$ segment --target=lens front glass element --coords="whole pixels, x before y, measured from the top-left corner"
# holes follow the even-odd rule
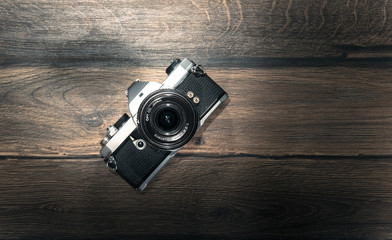
[[[163,130],[166,131],[172,131],[176,129],[176,127],[178,127],[180,121],[180,117],[178,112],[173,108],[164,108],[157,113],[157,119],[156,117],[158,127]]]

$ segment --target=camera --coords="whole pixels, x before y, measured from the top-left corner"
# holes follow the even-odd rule
[[[162,84],[155,82],[145,82],[138,80],[132,83],[127,92],[130,115],[125,114],[116,122],[107,128],[107,133],[100,143],[102,147],[100,153],[110,170],[117,173],[137,190],[142,191],[153,178],[168,162],[194,135],[196,131],[204,124],[206,120],[228,97],[227,93],[207,75],[202,66],[188,59],[180,60],[176,58],[166,70],[168,76]]]

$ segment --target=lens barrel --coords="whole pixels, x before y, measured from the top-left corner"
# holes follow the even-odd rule
[[[142,102],[138,113],[138,117],[140,129],[146,140],[155,147],[167,150],[174,150],[184,145],[193,137],[198,125],[198,118],[197,113],[193,105],[188,98],[178,91],[170,89],[163,89],[152,93]]]

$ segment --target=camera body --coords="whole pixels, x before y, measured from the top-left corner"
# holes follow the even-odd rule
[[[144,82],[137,80],[129,87],[127,91],[130,115],[125,114],[112,126],[108,127],[107,135],[101,141],[102,148],[100,153],[109,169],[116,172],[135,188],[142,191],[152,179],[167,163],[194,135],[197,129],[201,127],[214,110],[218,108],[228,97],[227,93],[205,73],[201,66],[188,59],[181,60],[175,59],[166,70],[168,76],[162,84],[155,82]]]

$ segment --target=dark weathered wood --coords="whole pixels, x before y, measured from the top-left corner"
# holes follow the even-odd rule
[[[221,111],[214,115],[214,121],[210,121],[183,151],[190,152],[227,154],[240,153],[263,155],[359,155],[392,155],[392,149],[392,85],[390,81],[392,70],[385,69],[330,67],[326,68],[248,69],[211,69],[207,67],[208,73],[230,94],[230,100]],[[103,68],[53,68],[41,67],[11,68],[0,71],[1,123],[3,142],[0,147],[0,155],[35,155],[68,156],[97,155],[99,148],[99,141],[104,135],[108,126],[116,121],[123,113],[128,112],[127,99],[124,92],[134,79],[139,78],[146,81],[163,81],[166,76],[163,68]]]
[[[152,239],[173,238],[190,238],[259,239],[263,237],[278,238],[288,238],[296,236],[309,237],[320,239],[340,238],[347,239],[359,237],[364,238],[384,239],[391,237],[390,220],[392,216],[391,184],[392,158],[369,158],[363,159],[341,158],[303,159],[299,158],[283,159],[206,155],[202,156],[180,154],[161,172],[144,193],[140,194],[129,188],[128,184],[106,170],[98,159],[75,158],[71,159],[19,158],[2,158],[0,182],[7,185],[0,188],[1,199],[0,238],[12,236],[27,238],[37,237],[92,238],[103,238],[132,237]]]
[[[392,194],[391,190],[392,152],[392,77],[391,1],[288,0],[156,1],[150,0],[128,1],[29,1],[0,1],[0,190],[0,239],[84,238],[195,239],[387,239],[392,237]],[[137,193],[122,179],[108,171],[99,155],[99,143],[107,126],[115,122],[128,108],[124,91],[134,79],[162,82],[166,76],[164,72],[169,60],[175,57],[187,57],[205,66],[209,75],[229,93],[230,99],[163,170],[143,193]]]
[[[389,46],[388,55],[385,51],[375,51],[378,56],[390,56],[391,36],[391,19],[389,15],[392,8],[392,2],[386,1],[295,0],[285,1],[272,0],[254,1],[227,0],[219,1],[151,1],[147,0],[131,1],[47,1],[34,2],[19,0],[17,1],[1,1],[0,6],[0,63],[7,64],[18,62],[56,64],[73,63],[77,62],[81,64],[103,62],[110,65],[131,64],[142,66],[164,66],[163,60],[179,56],[192,58],[198,61],[207,57],[210,65],[239,65],[244,66],[269,64],[268,58],[319,57],[340,57],[353,51],[343,46],[351,46],[356,48],[355,54],[368,51],[355,47]]]

